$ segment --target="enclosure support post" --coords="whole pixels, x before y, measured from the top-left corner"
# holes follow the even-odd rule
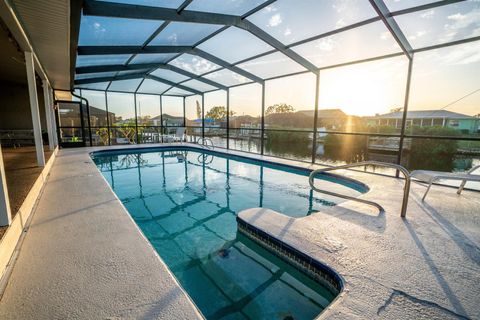
[[[162,101],[162,97],[161,95],[159,96],[160,102],[160,131],[161,133],[160,138],[161,136],[160,142],[163,143],[164,130],[163,129],[163,110]]]
[[[53,89],[49,87],[49,91],[50,109],[51,124],[52,128],[54,148],[58,146],[58,139],[57,126],[55,114],[55,105],[54,100],[55,102]]]
[[[312,152],[312,163],[315,163],[316,158],[317,144],[317,130],[318,124],[317,126],[318,120],[318,116],[319,98],[320,70],[316,75],[316,79],[315,98],[314,123],[313,127],[314,131],[313,133]]]
[[[1,144],[0,147],[0,226],[6,226],[10,225],[11,221],[11,212],[7,187],[2,153]]]
[[[50,96],[49,91],[50,93],[48,81],[45,78],[42,82],[43,89],[45,110],[45,114],[47,129],[48,135],[49,149],[52,150],[54,149],[54,137],[51,114],[51,109]]]
[[[45,160],[43,146],[41,127],[39,111],[38,102],[35,73],[34,64],[33,53],[26,51],[25,56],[27,75],[31,112],[35,143],[37,159],[38,166],[45,166]]]
[[[202,123],[202,138],[206,137],[205,136],[205,125],[204,108],[204,94],[202,94],[202,105],[201,109]]]
[[[138,120],[137,103],[137,96],[135,92],[134,94],[134,98],[135,116],[135,135],[136,139],[135,140],[138,145],[139,143],[138,124]]]
[[[186,97],[183,97],[183,127],[186,127]]]
[[[106,117],[107,127],[108,144],[110,147],[111,143],[111,132],[110,125],[111,127],[110,120],[110,116],[108,106],[108,102],[107,91],[104,91],[105,99],[106,113],[107,119]]]
[[[264,82],[260,85],[262,85],[262,99],[261,122],[261,138],[261,155],[265,154],[264,153],[264,149],[265,129],[265,84]]]
[[[226,145],[227,149],[229,149],[229,145],[230,129],[230,92],[228,88],[226,90],[227,97],[226,98],[226,133],[227,141]]]
[[[402,156],[403,156],[404,134],[405,136],[408,109],[409,99],[410,88],[412,68],[413,62],[413,53],[411,58],[409,60],[407,78],[405,93],[403,112],[399,145],[399,150],[397,158],[397,164],[401,165]],[[396,174],[397,179],[399,176],[399,172],[397,169]]]

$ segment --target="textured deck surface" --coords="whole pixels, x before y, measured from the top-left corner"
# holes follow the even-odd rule
[[[59,151],[16,262],[0,304],[0,319],[151,319],[160,317],[164,319],[193,319],[201,317],[187,296],[171,275],[166,267],[141,233],[90,159],[85,149]]]
[[[425,188],[413,183],[407,219],[400,218],[402,180],[349,171],[345,174],[368,184],[372,190],[364,196],[377,201],[387,210],[380,215],[374,208],[346,201],[337,207],[302,218],[294,219],[266,209],[244,211],[240,215],[243,219],[333,267],[346,280],[346,290],[321,316],[333,319],[358,318],[417,319],[480,318],[480,277],[480,192],[466,191],[459,197],[452,188],[434,186],[424,205],[420,200]],[[54,318],[95,319],[115,318],[128,319],[150,319],[154,318],[191,319],[199,316],[191,302],[144,238],[89,158],[88,152],[93,149],[60,150],[40,200],[0,305],[0,319],[50,319]]]
[[[20,208],[30,190],[39,176],[43,168],[37,166],[36,152],[35,147],[2,148],[3,157],[6,175],[7,186],[9,193],[9,198],[12,216],[12,219]],[[48,146],[44,146],[45,161],[47,162],[52,153],[48,148]],[[6,228],[7,227],[0,227],[0,240]]]

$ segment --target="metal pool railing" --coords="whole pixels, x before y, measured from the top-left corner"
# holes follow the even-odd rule
[[[213,141],[209,138],[202,137],[204,138],[200,138],[197,140],[197,144],[201,144],[207,148],[209,149],[211,149],[209,148],[214,149],[214,145]],[[210,146],[207,146],[209,145],[205,143],[209,141],[210,142]]]
[[[334,167],[323,168],[312,171],[309,176],[309,183],[311,187],[314,191],[338,197],[345,199],[354,201],[374,206],[380,210],[384,211],[383,207],[376,203],[372,201],[366,200],[359,198],[341,194],[330,191],[322,190],[315,187],[314,183],[314,179],[317,174],[335,170],[346,169],[357,167],[368,166],[375,166],[391,168],[401,171],[405,178],[405,182],[402,205],[401,213],[401,217],[405,217],[408,204],[409,193],[411,180],[409,171],[402,166],[395,164],[381,162],[375,161],[366,161],[350,164]]]

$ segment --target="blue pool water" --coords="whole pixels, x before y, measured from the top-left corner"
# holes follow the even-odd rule
[[[95,163],[142,231],[207,319],[313,319],[335,298],[333,293],[237,232],[236,214],[242,210],[254,207],[265,207],[297,217],[313,213],[322,207],[335,205],[332,200],[313,197],[304,171],[238,158],[230,158],[197,150],[178,149],[161,149],[140,151],[98,153],[93,156]],[[339,182],[346,187],[362,192],[362,187],[347,181],[336,181],[330,177],[326,177],[333,182]]]

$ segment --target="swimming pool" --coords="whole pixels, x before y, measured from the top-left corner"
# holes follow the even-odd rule
[[[253,207],[266,207],[296,217],[312,214],[323,206],[335,205],[334,199],[313,197],[308,182],[308,171],[197,149],[182,147],[95,153],[92,158],[103,175],[146,237],[165,262],[206,318],[211,319],[311,319],[317,316],[335,297],[337,293],[318,283],[243,235],[237,232],[236,212]],[[323,178],[360,193],[366,191],[365,187],[349,180],[338,180],[330,175]]]

